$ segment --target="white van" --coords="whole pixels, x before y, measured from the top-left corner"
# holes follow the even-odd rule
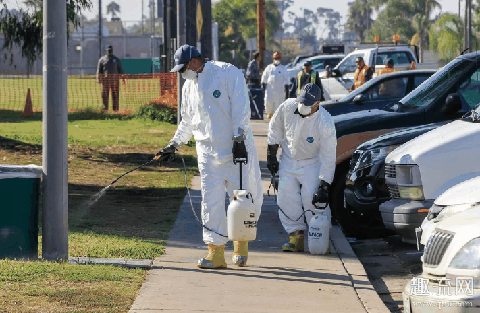
[[[480,204],[469,209],[446,218],[437,224],[425,247],[424,253],[422,257],[423,265],[423,271],[421,275],[413,278],[405,287],[403,294],[404,313],[447,312],[451,313],[466,312],[480,312]]]
[[[473,178],[469,179],[450,188],[438,197],[429,211],[427,216],[422,223],[421,227],[416,229],[417,239],[418,244],[417,245],[420,251],[424,245],[425,246],[428,240],[438,223],[446,218],[469,209],[479,204],[480,204],[480,172],[470,173]]]
[[[480,106],[477,106],[468,116],[428,132],[402,145],[390,153],[385,160],[385,180],[392,199],[384,203],[380,207],[383,221],[386,227],[402,235],[403,241],[417,244],[415,229],[419,227],[426,216],[435,199],[451,187],[471,178],[473,172],[480,172],[480,110]]]

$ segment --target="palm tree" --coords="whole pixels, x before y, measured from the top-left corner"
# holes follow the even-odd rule
[[[413,6],[416,13],[413,18],[413,25],[417,32],[419,36],[420,56],[419,62],[423,62],[423,54],[424,50],[428,48],[428,34],[431,24],[430,19],[430,15],[432,11],[436,8],[441,8],[441,6],[437,0],[410,0]]]
[[[118,15],[115,13],[120,13],[120,6],[115,1],[111,1],[107,6],[107,14],[111,14],[113,19],[115,17]]]
[[[366,32],[370,29],[373,22],[372,17],[374,4],[372,1],[364,0],[355,0],[355,2],[350,6],[349,10],[349,14],[347,22],[347,27],[352,31],[358,34],[360,41],[364,41],[366,36]]]

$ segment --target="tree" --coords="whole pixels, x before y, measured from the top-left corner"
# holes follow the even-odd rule
[[[248,63],[249,54],[246,48],[247,39],[257,37],[257,2],[254,0],[221,0],[212,7],[212,19],[219,23],[219,42],[220,60],[227,60],[233,59],[233,64],[239,67],[245,67]],[[267,46],[279,45],[273,41],[274,33],[278,30],[280,22],[279,12],[274,2],[268,0],[265,4],[265,13],[266,25],[265,29]],[[235,54],[232,59],[231,51]]]
[[[430,20],[430,15],[434,8],[441,8],[441,5],[435,0],[410,0],[413,6],[416,13],[413,17],[413,25],[417,32],[419,36],[420,56],[420,62],[423,62],[423,55],[424,49],[428,48],[428,35],[431,23]]]
[[[18,11],[9,11],[6,0],[0,0],[0,5],[4,7],[0,11],[0,33],[3,33],[5,41],[2,48],[7,49],[10,53],[11,62],[13,57],[13,49],[15,45],[21,46],[22,56],[26,58],[31,65],[37,58],[41,54],[43,45],[43,6],[39,6],[32,14],[21,9]],[[70,34],[70,23],[72,23],[74,28],[78,27],[81,22],[77,13],[88,9],[92,6],[91,0],[66,0],[67,8],[67,34]],[[5,59],[9,57],[5,53]]]
[[[355,2],[350,6],[349,10],[349,14],[347,22],[347,27],[352,31],[356,33],[361,41],[365,41],[366,33],[371,27],[373,22],[372,17],[374,4],[373,1],[363,0],[355,0]]]
[[[111,14],[111,17],[112,19],[116,17],[118,12],[119,14],[120,12],[120,6],[115,1],[111,1],[107,6],[107,14]]]
[[[389,0],[385,6],[379,11],[377,18],[373,24],[372,27],[368,33],[368,36],[372,41],[374,36],[379,36],[381,41],[391,41],[394,34],[400,35],[401,42],[406,43],[410,42],[410,39],[415,35],[416,31],[412,24],[412,19],[415,14],[414,8],[411,3],[403,0]]]
[[[429,31],[430,43],[430,49],[436,51],[439,55],[440,59],[446,63],[452,60],[462,52],[464,32],[463,31],[463,22],[456,14],[445,13],[433,24]]]

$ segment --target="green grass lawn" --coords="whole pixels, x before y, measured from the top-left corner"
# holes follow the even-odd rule
[[[68,124],[69,246],[69,257],[88,257],[152,259],[161,255],[164,250],[164,245],[186,192],[182,162],[178,156],[173,162],[161,166],[155,165],[145,167],[122,178],[93,206],[86,205],[90,198],[121,174],[151,160],[155,153],[165,146],[176,130],[176,125],[138,119],[113,118],[101,120],[82,120],[82,115],[73,115]],[[0,308],[9,312],[37,312],[41,311],[80,312],[127,312],[133,302],[146,273],[142,270],[131,270],[108,266],[78,265],[66,263],[30,262],[3,260],[0,264]],[[19,115],[3,113],[0,117],[0,159],[2,164],[32,164],[41,165],[42,123],[38,114],[32,119],[21,119]],[[184,155],[189,181],[197,171],[194,144],[183,146],[178,153]],[[38,243],[41,244],[41,229]]]
[[[13,110],[23,110],[25,103],[28,89],[30,89],[32,102],[34,110],[41,111],[43,104],[43,79],[37,77],[28,78],[0,78],[0,109]],[[82,77],[76,76],[69,76],[67,84],[68,108],[71,111],[78,111],[87,109],[100,110],[102,107],[102,85],[97,83],[95,77],[89,76]],[[128,110],[135,112],[140,106],[148,104],[151,101],[160,96],[160,80],[157,78],[153,79],[127,79],[125,85],[120,82],[120,110]],[[109,109],[112,110],[112,100],[110,95],[110,102]]]

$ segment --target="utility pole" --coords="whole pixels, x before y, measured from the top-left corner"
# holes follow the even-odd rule
[[[472,52],[472,31],[471,18],[472,4],[472,0],[466,0],[468,3],[468,48],[470,48],[470,51],[468,52]]]
[[[259,65],[260,71],[263,70],[264,66],[264,61],[265,39],[265,0],[257,0],[257,42],[258,52],[260,53],[261,57],[260,63]]]
[[[44,0],[43,5],[43,143],[43,177],[42,190],[43,198],[42,257],[47,260],[68,260],[68,177],[67,124],[68,120],[67,111],[67,33],[66,0]]]
[[[177,46],[179,47],[187,43],[186,36],[186,0],[176,0],[177,20]],[[177,72],[177,100],[178,98],[177,107],[177,125],[179,125],[181,121],[181,116],[180,114],[181,110],[182,96],[181,98],[184,81]]]
[[[103,23],[102,14],[102,0],[99,0],[99,58],[101,58],[103,54],[102,43],[102,35],[103,37],[102,30],[102,21]]]

